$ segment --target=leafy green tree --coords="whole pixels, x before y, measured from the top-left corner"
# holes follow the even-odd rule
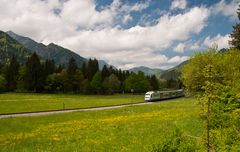
[[[133,89],[134,92],[140,93],[148,91],[148,90],[150,86],[149,82],[146,77],[145,77],[143,72],[139,72],[138,74],[132,73],[130,75],[125,81],[125,90],[129,92]]]
[[[11,65],[7,66],[6,73],[7,89],[10,91],[12,91],[16,89],[17,87],[17,81],[19,68],[19,64],[15,57],[16,56],[12,56],[11,61],[10,59],[10,64]]]
[[[231,38],[230,45],[231,45],[236,48],[240,50],[240,23],[235,23],[237,24],[233,26],[233,31],[230,36]],[[239,21],[240,19],[240,4],[237,12],[238,16]]]
[[[102,80],[100,72],[96,72],[90,84],[92,88],[94,93],[96,93],[100,94],[102,89]]]
[[[239,118],[240,100],[240,95],[239,93],[240,89],[239,85],[240,73],[239,71],[240,67],[239,63],[240,59],[240,54],[239,50],[235,49],[231,49],[224,53],[219,53],[215,50],[211,49],[209,51],[200,53],[191,58],[188,64],[186,64],[183,68],[182,76],[184,85],[188,91],[192,93],[197,94],[201,104],[202,109],[201,113],[201,117],[206,124],[206,132],[204,140],[208,151],[215,149],[217,151],[233,151],[235,146],[240,144],[237,141],[240,141],[240,136],[235,136],[240,134]]]
[[[45,88],[48,92],[64,92],[65,88],[64,85],[66,85],[66,82],[67,80],[65,72],[60,72],[62,73],[55,73],[48,75],[46,82],[47,82]]]
[[[107,93],[111,94],[119,90],[120,88],[120,82],[116,75],[112,74],[108,77],[104,79],[106,80],[103,81],[103,86],[106,91],[107,89]]]
[[[2,92],[6,90],[6,84],[7,82],[4,76],[2,75],[0,75],[0,92]]]
[[[73,83],[73,88],[74,92],[80,92],[82,88],[81,89],[81,84],[84,79],[84,77],[81,71],[79,70],[78,69],[73,77],[73,80],[72,85]]]
[[[81,91],[85,94],[91,94],[92,92],[91,93],[92,89],[90,83],[88,79],[84,79],[81,84],[82,88],[81,86]]]

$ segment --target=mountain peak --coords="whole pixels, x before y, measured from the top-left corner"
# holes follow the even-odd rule
[[[58,45],[52,42],[47,45],[48,46],[58,46]]]
[[[145,75],[159,75],[164,71],[162,69],[152,68],[151,68],[144,66],[138,66],[140,67],[135,67],[128,70],[131,72],[132,72],[136,73],[140,71],[144,72]]]

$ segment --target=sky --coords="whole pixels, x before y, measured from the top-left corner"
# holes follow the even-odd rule
[[[217,44],[218,49],[225,48],[229,48],[228,42],[230,39],[229,35],[232,31],[232,25],[239,22],[236,13],[240,0],[0,0],[0,30],[5,31],[12,31],[18,34],[29,37],[37,41],[47,45],[52,42],[62,46],[71,50],[86,58],[95,58],[103,60],[117,68],[126,69],[139,66],[145,66],[155,68],[167,69],[175,66],[188,59],[192,55],[199,51],[206,50],[214,44]]]

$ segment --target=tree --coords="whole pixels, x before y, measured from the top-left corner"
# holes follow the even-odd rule
[[[102,80],[100,72],[96,72],[90,84],[93,90],[93,93],[97,93],[100,94],[101,93],[102,85]]]
[[[82,79],[83,81],[83,76],[81,71],[79,70],[77,66],[74,58],[71,58],[69,61],[68,67],[67,70],[67,81],[68,83],[66,87],[67,91],[74,92],[79,92],[80,90],[80,86]]]
[[[81,71],[79,70],[78,69],[73,77],[72,81],[74,82],[72,82],[73,86],[73,91],[76,92],[80,92],[81,90],[81,84],[84,78],[84,77]]]
[[[6,90],[6,86],[5,88],[7,82],[4,76],[0,75],[0,92],[2,92]]]
[[[46,60],[43,66],[45,67],[43,67],[44,75],[47,76],[50,74],[53,74],[54,73],[56,69],[55,65],[54,60]]]
[[[4,67],[4,65],[0,60],[0,74],[2,74],[4,70],[3,71]]]
[[[42,81],[43,75],[42,70],[43,72],[39,57],[38,56],[36,53],[32,53],[34,54],[29,58],[28,59],[26,65],[26,78],[25,85],[27,88],[27,89],[31,91],[38,92],[42,90],[43,86],[44,85]]]
[[[240,87],[239,83],[240,75],[240,67],[239,63],[240,59],[240,54],[239,50],[235,49],[231,49],[224,53],[219,53],[215,50],[211,49],[209,51],[200,53],[191,58],[189,62],[183,68],[182,76],[184,85],[186,87],[187,91],[198,96],[198,98],[201,104],[201,116],[202,120],[206,123],[205,135],[204,142],[206,143],[206,147],[208,151],[214,149],[217,151],[234,151],[234,147],[240,143],[236,142],[240,140],[240,136],[235,136],[240,134],[240,128],[239,124],[240,116],[240,93],[239,95]]]
[[[154,90],[159,90],[159,83],[155,75],[152,75],[150,78],[150,85],[153,91]]]
[[[138,74],[132,73],[130,75],[125,81],[125,90],[129,92],[133,89],[135,93],[136,92],[139,93],[146,92],[149,88],[150,87],[149,82],[146,77],[145,77],[143,72],[139,72]]]
[[[74,75],[75,75],[76,71],[78,68],[76,64],[76,62],[74,58],[70,58],[69,61],[68,65],[67,72],[70,77]]]
[[[16,59],[15,56],[12,56],[11,61],[10,59],[10,64],[11,65],[7,66],[6,73],[7,89],[10,91],[12,91],[16,89],[17,85],[18,72],[19,68],[19,64]]]
[[[94,78],[93,77],[98,70],[99,72],[98,61],[96,59],[92,60],[93,59],[89,59],[87,66],[86,73],[86,75],[89,81],[90,81]]]
[[[46,84],[45,89],[49,92],[64,92],[66,83],[66,78],[67,80],[65,72],[60,72],[62,73],[55,73],[48,75],[47,79],[46,80],[47,83]]]
[[[81,89],[84,94],[91,94],[92,93],[91,90],[92,89],[90,83],[88,79],[84,79],[81,84],[82,88]]]
[[[19,73],[17,81],[17,91],[22,92],[27,90],[27,89],[26,85],[27,83],[26,80],[27,82],[26,76],[27,78],[26,73],[26,66],[25,65],[21,65],[18,72]]]
[[[230,36],[231,37],[231,41],[229,41],[229,42],[231,46],[236,48],[240,50],[240,23],[235,23],[237,24],[233,26],[233,31]],[[237,12],[238,16],[239,21],[240,19],[240,4]]]
[[[85,61],[82,65],[81,69],[82,73],[84,76],[85,79],[86,77],[86,71],[87,71],[86,67],[87,69]]]
[[[103,86],[106,91],[107,89],[107,93],[111,94],[119,90],[120,86],[120,82],[116,75],[112,74],[108,77],[106,78],[105,79],[103,83]]]
[[[105,79],[106,78],[110,75],[110,71],[109,71],[107,66],[105,65],[104,64],[102,71],[101,72],[101,76],[104,81]]]

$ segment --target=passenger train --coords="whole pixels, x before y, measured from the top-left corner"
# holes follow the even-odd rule
[[[166,91],[150,91],[145,94],[145,101],[157,101],[167,99],[182,97],[184,96],[184,92],[183,89],[178,89],[180,90]]]

